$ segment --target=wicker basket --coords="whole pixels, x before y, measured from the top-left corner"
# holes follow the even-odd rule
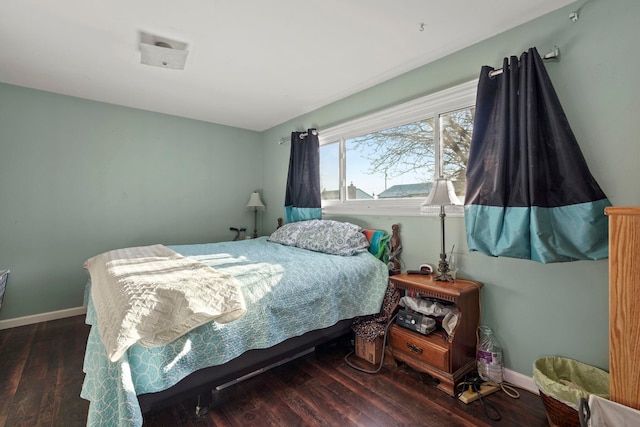
[[[543,391],[539,390],[539,394],[541,398],[547,414],[547,418],[551,427],[580,427],[580,420],[578,411],[554,398],[546,395]]]

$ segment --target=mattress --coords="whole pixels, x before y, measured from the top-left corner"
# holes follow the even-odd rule
[[[378,313],[385,293],[388,277],[387,266],[368,252],[363,252],[353,256],[330,255],[269,242],[266,237],[256,239],[208,244],[167,246],[176,252],[204,263],[218,270],[230,273],[240,282],[247,309],[245,316],[228,324],[209,323],[201,326],[165,346],[150,348],[135,343],[116,363],[109,361],[96,328],[96,318],[91,298],[87,298],[87,323],[92,325],[86,349],[84,368],[86,374],[81,396],[90,401],[88,425],[113,426],[142,426],[142,416],[136,395],[157,392],[169,388],[188,375],[200,369],[223,364],[251,349],[268,348],[292,337],[299,336],[309,331],[329,327],[341,320]]]

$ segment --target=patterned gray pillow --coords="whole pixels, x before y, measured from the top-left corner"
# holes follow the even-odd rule
[[[298,236],[302,227],[306,221],[297,222],[289,223],[285,224],[279,228],[271,234],[268,240],[272,242],[278,243],[289,246],[296,246]]]
[[[362,232],[362,228],[356,225],[346,222],[342,222],[330,220],[310,220],[287,224],[277,230],[270,236],[269,240],[279,243],[319,252],[338,255],[350,256],[360,252],[365,252],[370,244]]]

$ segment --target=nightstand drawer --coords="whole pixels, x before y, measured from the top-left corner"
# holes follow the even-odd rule
[[[412,332],[397,325],[393,325],[390,329],[389,342],[394,352],[401,352],[413,358],[443,371],[448,372],[450,368],[449,348],[443,341],[442,336],[438,334],[422,335],[416,332]]]

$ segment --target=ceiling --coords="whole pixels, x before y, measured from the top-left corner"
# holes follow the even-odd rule
[[[410,0],[154,0],[17,0],[4,2],[0,18],[0,82],[115,104],[254,130],[262,131],[384,81],[568,4],[574,0],[468,0],[446,1]],[[184,71],[140,64],[140,41],[142,32],[185,43],[189,52]]]

